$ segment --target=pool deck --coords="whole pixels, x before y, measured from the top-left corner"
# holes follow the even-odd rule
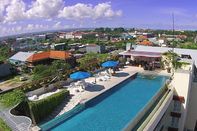
[[[118,84],[132,76],[137,73],[136,68],[125,67],[125,68],[119,71],[117,71],[115,76],[111,76],[111,78],[109,80],[105,81],[97,81],[97,84],[96,84],[91,87],[88,87],[93,89],[91,90],[92,89],[87,90],[89,89],[85,90],[82,94],[82,98],[81,96],[82,100],[81,103],[84,103],[95,97],[112,88]],[[87,79],[86,78],[86,82],[90,82],[95,80],[94,76],[92,79],[92,77]]]
[[[149,74],[158,75],[162,75],[169,76],[170,74],[163,70],[147,71],[143,70],[143,68],[131,66],[125,66],[125,68],[122,68],[120,71],[116,71],[116,75],[111,77],[109,80],[105,81],[96,81],[96,84],[92,84],[91,87],[87,87],[83,92],[76,92],[76,89],[78,88],[68,88],[69,91],[72,96],[69,102],[64,105],[63,106],[60,112],[59,112],[55,115],[56,117],[59,116],[72,109],[78,104],[81,103],[85,103],[90,100],[108,90],[112,88],[120,83],[125,80],[137,73]],[[95,77],[91,77],[84,80],[87,81],[85,82],[92,83],[94,80],[95,82]],[[37,131],[37,129],[32,129],[35,131]]]
[[[116,75],[111,77],[111,79],[106,81],[98,81],[97,84],[92,87],[90,87],[93,90],[96,88],[98,88],[98,90],[99,90],[99,85],[101,89],[103,86],[103,89],[99,91],[90,91],[92,90],[90,89],[91,90],[86,90],[80,95],[82,95],[81,98],[82,99],[81,103],[84,103],[95,97],[112,88],[118,84],[132,76],[137,73],[151,74],[155,75],[155,74],[159,75],[163,75],[168,76],[171,74],[167,73],[166,72],[166,71],[159,70],[153,71],[144,71],[143,68],[136,67],[132,66],[124,66],[126,67],[121,70],[116,72]],[[87,79],[84,81],[89,82],[94,81],[96,79],[93,77],[91,77]]]
[[[91,87],[87,87],[83,92],[75,92],[76,88],[72,89],[74,88],[67,89],[69,90],[72,97],[70,100],[64,107],[57,115],[57,116],[61,115],[66,112],[74,108],[77,104],[82,103],[82,104],[85,103],[90,100],[108,90],[112,88],[118,84],[132,76],[137,73],[151,74],[162,75],[171,75],[165,71],[161,70],[149,71],[144,71],[143,68],[136,67],[132,66],[124,66],[126,67],[120,70],[121,71],[116,71],[116,75],[111,77],[109,80],[105,81],[96,81],[96,84],[92,84],[92,86]],[[92,83],[94,80],[95,82],[95,77],[91,77],[84,80],[87,81],[85,82]]]
[[[96,84],[91,84],[91,87],[87,87],[83,92],[75,92],[76,88],[71,89],[73,88],[67,89],[69,90],[72,97],[70,100],[61,111],[57,116],[61,115],[66,112],[70,110],[76,106],[76,105],[80,103],[84,103],[99,95],[108,90],[112,88],[116,85],[127,79],[141,70],[139,67],[135,67],[127,66],[126,67],[120,70],[121,71],[116,71],[116,75],[111,77],[109,80],[105,81],[96,81]],[[95,77],[91,77],[84,80],[88,83],[93,83],[91,82],[95,81]]]

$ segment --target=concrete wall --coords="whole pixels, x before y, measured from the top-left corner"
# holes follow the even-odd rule
[[[26,96],[29,96],[38,95],[38,96],[45,93],[50,91],[54,89],[54,85],[52,84],[50,85],[46,88],[44,87],[37,89],[33,91],[31,91],[27,93],[26,92]]]
[[[192,75],[192,71],[188,70],[178,70],[178,71],[174,73],[174,78],[172,82],[173,87],[174,86],[176,94],[179,96],[183,96],[185,99],[185,101],[182,105],[181,114],[182,112],[182,114],[179,120],[179,131],[183,131],[184,129],[185,124],[186,120],[187,112],[188,110],[189,98],[191,90]]]
[[[158,129],[159,131],[162,127],[164,122],[166,126],[162,128],[166,130],[167,130],[167,128],[169,124],[169,118],[170,114],[169,116],[172,106],[172,100],[174,91],[172,90],[166,95],[168,96],[164,96],[164,98],[161,99],[161,105],[160,104],[158,109],[156,109],[156,112],[153,112],[154,114],[152,118],[150,120],[146,126],[143,130],[146,131],[152,131],[156,129],[156,130]],[[163,102],[162,100],[163,99]]]
[[[165,88],[164,86],[162,90],[162,87],[159,92],[156,94],[155,95],[145,107],[138,113],[134,119],[135,120],[132,120],[125,126],[124,131],[130,131],[134,129],[138,122],[139,124],[140,121],[148,111],[151,107],[152,105],[153,107],[153,105],[160,96],[164,94],[163,93]]]
[[[194,130],[196,122],[197,122],[197,103],[196,105],[197,99],[197,83],[193,83],[192,86],[191,92],[189,105],[187,117],[186,122],[185,128],[190,130]]]

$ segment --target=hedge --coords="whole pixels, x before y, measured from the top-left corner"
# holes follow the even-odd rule
[[[52,113],[57,106],[63,102],[63,100],[67,99],[68,101],[68,99],[70,95],[69,96],[69,91],[65,90],[63,90],[59,92],[48,97],[41,100],[35,101],[31,101],[30,100],[29,105],[31,116],[32,118],[34,123],[38,123],[42,121],[45,118]]]
[[[11,128],[8,126],[7,125],[0,117],[0,131],[11,131]]]

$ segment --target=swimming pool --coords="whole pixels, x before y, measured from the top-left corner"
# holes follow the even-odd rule
[[[168,77],[162,76],[158,76],[151,78],[142,77],[139,74],[136,79],[132,80],[129,79],[114,87],[110,90],[89,101],[85,104],[85,108],[79,113],[73,116],[49,130],[56,131],[64,130],[67,131],[93,131],[91,130],[98,131],[118,131],[124,128],[129,122],[133,120],[136,116],[147,104],[157,93],[163,86],[167,78]]]

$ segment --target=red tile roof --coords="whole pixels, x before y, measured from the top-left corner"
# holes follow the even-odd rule
[[[144,45],[148,45],[149,46],[153,45],[152,42],[145,40],[141,42],[138,44]]]
[[[46,51],[48,52],[43,52],[34,54],[27,59],[28,62],[42,61],[41,60],[52,58],[50,59],[56,59],[65,60],[70,57],[71,53],[70,55],[70,52],[62,51]]]

